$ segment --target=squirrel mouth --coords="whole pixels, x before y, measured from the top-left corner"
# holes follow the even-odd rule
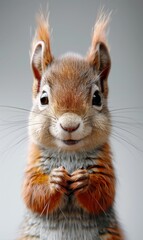
[[[77,144],[80,140],[63,140],[63,142],[67,145],[73,145]]]

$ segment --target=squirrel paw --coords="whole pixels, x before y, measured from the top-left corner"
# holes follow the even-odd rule
[[[70,176],[68,172],[66,171],[64,167],[60,166],[62,167],[56,168],[55,168],[51,171],[50,176],[50,185],[52,190],[55,190],[61,193],[66,194],[68,193],[68,188],[67,190],[69,179],[70,181]]]
[[[85,169],[79,169],[75,171],[71,174],[70,183],[71,181],[70,185],[70,189],[71,191],[76,193],[76,194],[87,191],[89,184],[89,174],[87,170]]]

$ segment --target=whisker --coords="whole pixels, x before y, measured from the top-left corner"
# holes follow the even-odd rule
[[[96,201],[98,200],[94,197],[93,196],[90,192],[89,190],[90,197],[91,195],[92,199],[93,197],[94,199],[103,212],[106,217],[107,217],[107,215],[103,208],[99,202],[100,201]]]
[[[122,121],[113,120],[111,121],[118,124],[125,125],[127,127],[132,127],[132,126],[136,128],[142,128],[143,127],[143,123],[139,122],[135,121],[137,122]]]
[[[124,111],[131,110],[131,111],[136,110],[143,110],[143,107],[142,107],[136,106],[138,107],[126,107],[113,109],[112,108],[112,111],[110,107],[110,112]]]
[[[4,156],[8,154],[9,155],[11,151],[15,149],[15,148],[23,143],[25,143],[23,142],[29,140],[29,139],[28,135],[27,135],[23,137],[19,140],[19,138],[15,143],[15,139],[12,141],[10,141],[14,144],[9,143],[11,144],[7,144],[7,146],[1,150],[1,154],[3,155],[3,159],[5,159],[6,156]]]
[[[5,108],[17,110],[28,112],[31,112],[31,110],[24,108],[18,107],[7,105],[0,105],[0,108]]]
[[[119,133],[114,130],[114,134],[112,131],[111,136],[114,136],[120,139],[124,142],[128,144],[128,145],[133,147],[135,149],[141,152],[143,152],[143,150],[137,147],[137,146],[130,142],[126,139],[122,137]]]
[[[128,133],[132,135],[133,136],[134,136],[139,139],[143,141],[143,138],[142,138],[134,133],[128,130],[113,124],[111,124],[112,127],[123,131]],[[113,129],[113,131],[114,131],[114,130]]]
[[[67,218],[64,213],[60,207],[61,206],[58,207],[60,211],[65,219],[66,221],[67,219]]]
[[[134,123],[134,122],[137,123],[137,119],[131,118],[133,117],[121,116],[122,115],[118,116],[117,115],[115,116],[112,115],[112,119],[116,118],[120,119],[124,119],[129,120]],[[138,122],[139,124],[143,124],[142,122]]]
[[[30,122],[27,120],[21,120],[17,121],[19,120],[15,121],[17,120],[13,121],[9,121],[1,120],[0,118],[0,122],[3,122],[1,123],[0,124],[0,126],[5,126],[9,125],[7,126],[12,125],[10,126],[15,125],[26,123]]]
[[[112,133],[111,138],[115,140],[116,142],[117,140],[117,143],[121,144],[124,148],[125,146],[125,145],[123,141],[122,140],[121,141],[119,137]],[[126,151],[127,149],[129,153],[131,153],[130,148],[129,145],[127,143],[127,145],[129,148],[126,148]]]
[[[5,109],[5,108],[8,109],[17,110],[25,112],[32,113],[45,116],[47,117],[47,115],[42,113],[41,110],[39,113],[33,110],[31,110],[24,108],[12,106],[6,105],[0,105],[0,108]]]
[[[35,123],[31,124],[28,124],[24,126],[19,126],[21,127],[17,126],[10,126],[0,131],[1,132],[7,131],[9,129],[14,128],[14,130],[10,131],[8,131],[8,134],[3,134],[0,139],[2,139],[10,135],[11,134],[12,134],[21,130],[26,129],[31,126],[38,126],[43,124],[41,123]]]
[[[49,203],[50,202],[47,202],[44,207],[40,215],[40,218],[42,216]]]

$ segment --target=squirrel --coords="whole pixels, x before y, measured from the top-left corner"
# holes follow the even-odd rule
[[[54,58],[51,51],[50,42],[50,33],[48,21],[43,15],[39,18],[36,32],[32,43],[31,64],[34,78],[33,85],[33,106],[29,118],[29,146],[28,161],[24,177],[22,189],[22,195],[26,208],[26,212],[20,228],[19,240],[110,240],[123,240],[124,236],[116,215],[114,208],[114,204],[116,184],[116,180],[114,168],[112,162],[112,153],[110,144],[111,122],[110,112],[108,108],[108,78],[111,66],[111,60],[107,40],[106,33],[109,17],[102,13],[98,18],[95,24],[90,48],[85,58],[75,53],[67,53],[58,58]]]

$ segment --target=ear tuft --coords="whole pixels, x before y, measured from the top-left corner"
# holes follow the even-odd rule
[[[97,43],[101,42],[105,44],[104,45],[108,48],[107,38],[106,37],[107,29],[110,19],[111,13],[111,11],[108,15],[103,12],[103,9],[98,15],[93,31],[92,42],[91,47],[95,48],[97,44]]]
[[[41,79],[44,72],[47,66],[52,63],[53,59],[50,46],[50,32],[49,28],[48,19],[43,16],[43,14],[40,14],[37,18],[38,25],[32,44],[32,49],[31,60],[31,64],[34,76],[33,93],[34,97],[36,96],[38,92],[39,92]]]
[[[37,43],[39,41],[43,41],[45,45],[45,48],[46,56],[44,56],[45,60],[44,64],[47,65],[52,62],[53,58],[51,51],[50,42],[50,29],[49,24],[48,17],[44,17],[44,16],[41,12],[41,14],[37,16],[37,20],[38,26],[36,31],[35,36],[33,40],[33,48]]]
[[[106,35],[107,28],[110,18],[111,13],[110,13],[107,15],[103,13],[103,11],[100,13],[94,27],[92,39],[91,46],[88,53],[87,58],[87,59],[92,67],[96,70],[97,73],[100,78],[101,87],[101,91],[102,91],[105,97],[107,97],[108,93],[108,91],[107,80],[111,65],[111,61],[110,58],[108,45]]]

